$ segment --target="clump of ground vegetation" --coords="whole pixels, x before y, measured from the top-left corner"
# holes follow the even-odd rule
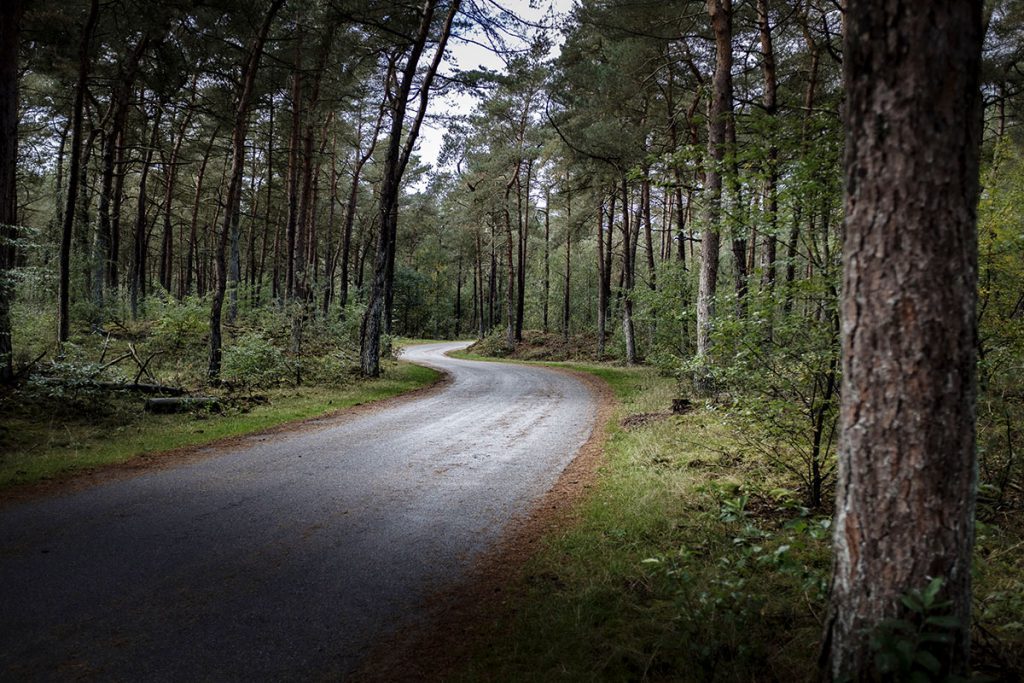
[[[565,364],[606,379],[619,402],[609,426],[605,459],[573,525],[547,536],[486,623],[452,680],[816,680],[831,565],[831,484],[824,481],[820,505],[808,504],[813,484],[805,477],[805,447],[770,440],[771,427],[756,424],[750,414],[756,404],[747,404],[723,382],[717,396],[692,402],[688,411],[673,415],[670,405],[684,388],[677,377],[650,367]],[[1014,681],[1024,672],[1024,557],[1024,509],[1018,496],[991,499],[983,493],[979,507],[975,570],[973,656],[975,671],[987,680]],[[930,680],[915,658],[927,661],[919,639],[943,635],[907,622],[876,638],[876,655],[898,674],[901,666]],[[917,597],[925,619],[941,622],[924,586]],[[814,433],[813,423],[803,425],[782,412],[781,427]]]
[[[573,361],[598,360],[595,335],[591,333],[580,333],[567,336],[560,333],[531,330],[524,330],[521,341],[513,348],[508,347],[503,331],[497,330],[473,344],[473,352],[485,356],[531,361]]]
[[[110,316],[98,330],[84,323],[57,353],[48,341],[54,320],[25,306],[15,307],[15,320],[23,340],[16,366],[20,368],[18,381],[0,395],[0,412],[5,416],[0,432],[0,488],[63,477],[75,472],[126,461],[142,453],[156,453],[264,429],[401,393],[435,381],[438,372],[389,359],[382,378],[367,381],[358,377],[358,314],[333,319],[317,318],[295,321],[293,312],[271,308],[243,312],[227,330],[221,376],[215,383],[207,378],[208,303],[193,296],[182,301],[154,299],[147,302],[146,314],[137,318]],[[171,414],[155,414],[147,409],[153,398],[173,398]]]

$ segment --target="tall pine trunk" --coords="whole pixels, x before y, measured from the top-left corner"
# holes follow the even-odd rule
[[[232,152],[230,176],[225,197],[224,224],[221,230],[215,256],[217,281],[211,306],[210,323],[210,352],[208,368],[208,378],[213,381],[219,380],[222,360],[222,334],[221,321],[223,304],[227,286],[227,249],[230,232],[239,209],[243,171],[245,162],[245,144],[249,111],[253,97],[254,85],[265,42],[274,18],[286,0],[272,0],[258,33],[249,49],[242,68],[240,85],[236,100],[232,136]]]
[[[941,666],[934,679],[968,675],[972,556],[976,477],[975,438],[975,366],[977,259],[976,215],[981,119],[979,72],[982,38],[981,1],[944,0],[912,3],[914,10],[885,0],[849,0],[845,36],[846,118],[844,275],[842,301],[843,330],[840,457],[834,530],[834,571],[824,653],[832,680],[879,681],[871,641],[887,619],[903,619],[919,624],[924,615],[909,610],[899,597],[941,578],[937,603],[951,603],[943,612],[955,620],[948,643],[924,644]]]
[[[398,204],[402,178],[415,144],[425,114],[431,86],[445,51],[455,16],[459,12],[460,0],[452,0],[437,42],[436,51],[419,87],[419,105],[403,146],[402,139],[409,96],[421,56],[428,39],[437,0],[425,0],[421,10],[422,15],[418,33],[412,45],[399,83],[392,99],[391,128],[384,162],[380,193],[378,245],[368,303],[361,325],[360,360],[362,375],[374,378],[380,374],[380,345],[388,292],[391,287],[389,273],[393,277],[394,244],[397,231]]]
[[[24,8],[23,0],[7,0],[0,9],[0,384],[10,383],[14,376],[12,360],[13,350],[10,309],[13,298],[13,270],[16,264],[17,212],[16,178],[17,162],[19,78],[18,67],[20,24]]]
[[[70,270],[72,237],[79,189],[83,136],[83,113],[88,77],[91,65],[90,46],[97,21],[99,12],[98,0],[92,0],[81,38],[79,53],[78,77],[72,114],[71,134],[72,138],[69,162],[68,182],[61,237],[59,263],[58,296],[58,344],[62,344],[68,340],[70,332]]]
[[[708,121],[708,167],[706,175],[707,209],[706,225],[701,238],[701,261],[697,302],[697,356],[704,358],[710,350],[711,327],[715,312],[714,304],[717,288],[721,226],[722,176],[726,156],[727,122],[732,107],[732,15],[731,0],[708,0],[708,9],[715,37],[716,51],[716,62]]]

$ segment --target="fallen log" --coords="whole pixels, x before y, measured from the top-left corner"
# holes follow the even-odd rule
[[[187,392],[181,388],[163,385],[139,383],[100,383],[101,388],[117,391],[129,391],[150,394],[164,394],[172,396],[182,396]]]
[[[145,407],[146,412],[158,414],[167,414],[187,412],[199,409],[213,411],[219,411],[221,404],[219,397],[180,397],[150,398],[146,400]]]
[[[185,389],[177,387],[156,384],[112,382],[105,382],[90,380],[80,382],[58,377],[43,377],[33,380],[39,384],[53,386],[62,386],[77,389],[86,389],[112,391],[124,391],[148,394],[160,394],[172,396],[182,396],[187,393]]]

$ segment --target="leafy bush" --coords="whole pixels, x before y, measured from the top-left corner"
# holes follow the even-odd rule
[[[222,379],[227,382],[237,384],[248,389],[271,387],[283,381],[286,377],[288,368],[281,350],[259,333],[246,333],[225,349],[222,368]]]
[[[697,358],[695,370],[713,373],[712,384],[728,392],[732,418],[748,447],[795,475],[803,485],[807,506],[820,507],[826,498],[825,488],[833,479],[835,473],[840,381],[839,356],[839,327],[834,294],[825,283],[819,282],[819,289],[805,292],[809,306],[817,313],[803,316],[793,315],[773,319],[772,301],[757,302],[742,316],[720,316],[713,333],[715,363],[709,366]]]
[[[178,302],[170,298],[162,307],[153,327],[153,343],[159,349],[169,351],[201,345],[208,330],[208,312],[206,304],[200,299],[194,297]]]

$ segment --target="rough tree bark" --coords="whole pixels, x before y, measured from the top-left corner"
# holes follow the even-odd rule
[[[762,256],[762,286],[770,292],[774,289],[776,274],[778,218],[778,147],[775,141],[775,130],[771,129],[765,183],[766,207],[768,231]],[[777,83],[776,68],[769,12],[769,0],[757,0],[757,9],[762,58],[762,69],[764,81],[764,90],[762,104],[768,116],[773,119],[777,114]]]
[[[62,344],[68,340],[70,331],[70,319],[69,302],[71,245],[79,188],[83,130],[83,113],[88,77],[91,65],[90,46],[97,21],[99,12],[98,0],[92,0],[82,35],[79,50],[79,70],[72,115],[72,140],[69,161],[68,184],[61,236],[59,264],[58,297],[58,344]]]
[[[877,681],[869,639],[883,619],[920,619],[906,609],[898,597],[939,577],[945,580],[939,599],[952,601],[949,613],[958,621],[951,643],[942,643],[931,652],[942,665],[934,680],[968,673],[972,549],[976,475],[975,447],[976,217],[981,119],[979,72],[982,37],[982,1],[942,0],[895,3],[885,0],[849,0],[846,17],[844,70],[847,84],[844,257],[841,440],[834,537],[834,572],[823,654],[829,676],[836,680]]]
[[[20,22],[24,9],[23,0],[7,0],[0,9],[0,384],[8,384],[14,377],[12,361],[13,350],[10,314],[10,304],[13,297],[13,284],[10,274],[16,264],[16,252],[14,242],[17,236],[16,172],[18,131],[18,61]]]
[[[406,138],[404,150],[401,141],[409,97],[422,53],[429,37],[432,20],[438,0],[425,0],[421,10],[421,22],[417,36],[411,48],[397,90],[394,94],[390,134],[381,183],[379,214],[379,235],[372,282],[366,311],[361,324],[361,343],[360,358],[362,375],[376,378],[380,373],[380,345],[385,305],[389,259],[392,253],[390,247],[396,235],[396,220],[401,181],[416,141],[426,110],[430,89],[444,53],[454,19],[459,10],[460,0],[452,0],[438,39],[435,55],[420,85],[419,106]]]
[[[716,62],[708,121],[709,132],[708,143],[709,159],[706,177],[707,211],[706,222],[701,241],[701,261],[697,302],[697,355],[702,358],[709,352],[711,324],[714,316],[714,301],[717,289],[720,241],[720,228],[722,189],[722,172],[725,159],[726,135],[726,120],[731,109],[732,95],[732,15],[732,0],[708,0],[708,10],[715,36],[716,50]]]
[[[245,161],[245,143],[249,111],[253,97],[255,79],[268,33],[274,18],[287,0],[272,0],[260,28],[249,49],[242,67],[239,91],[236,98],[232,138],[232,156],[230,176],[225,196],[224,221],[215,258],[216,262],[217,281],[211,306],[210,325],[210,354],[208,368],[208,377],[215,381],[219,379],[221,366],[222,344],[221,318],[227,285],[227,249],[230,232],[240,202],[242,178]]]

